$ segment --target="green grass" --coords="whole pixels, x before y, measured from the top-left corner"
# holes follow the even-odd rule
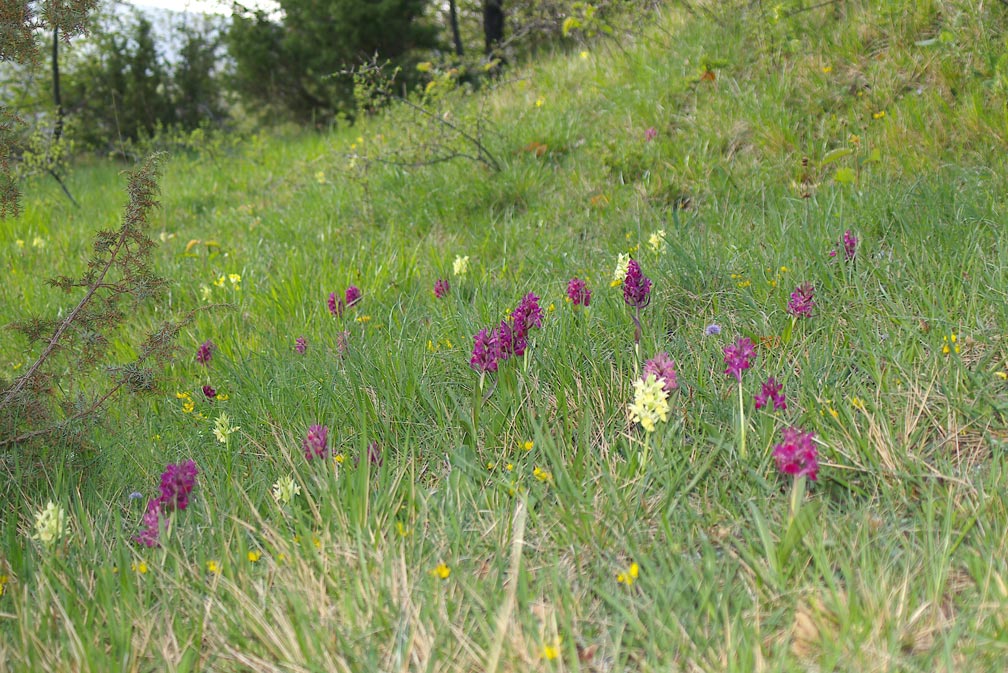
[[[557,53],[519,70],[489,93],[445,100],[463,123],[484,109],[499,173],[463,159],[415,169],[368,161],[433,135],[403,109],[324,135],[269,136],[166,161],[161,206],[152,220],[157,270],[172,281],[169,297],[134,320],[135,331],[208,302],[223,306],[199,314],[182,338],[183,352],[153,399],[117,399],[87,456],[51,450],[44,471],[14,454],[5,457],[0,660],[10,670],[174,671],[567,670],[1001,670],[1008,646],[1008,514],[1003,496],[1008,404],[1008,236],[1008,120],[1004,61],[1008,10],[997,3],[847,2],[778,18],[753,11],[664,9],[618,39]],[[82,269],[92,232],[115,222],[125,201],[120,166],[98,163],[74,169],[67,184],[83,206],[78,212],[45,180],[26,184],[25,214],[0,228],[0,322],[67,306],[41,279]],[[610,282],[617,255],[631,250],[655,285],[643,318],[642,356],[666,349],[676,362],[680,385],[641,465],[642,433],[627,412],[637,371],[630,314]],[[479,377],[467,366],[475,332],[498,323],[528,291],[540,296],[547,314],[524,363],[507,361],[473,425]],[[130,543],[165,464],[190,458],[201,468],[193,500],[157,550]],[[793,518],[790,481],[778,474],[770,452],[788,424],[816,432],[821,470]],[[723,373],[722,348],[742,335],[760,342],[755,366],[744,375],[748,455],[738,455],[737,385]],[[32,540],[35,515],[50,499],[67,509],[69,535],[52,548]],[[300,441],[315,423],[329,426],[331,448],[344,459],[305,462]],[[816,311],[789,332],[788,296],[803,280],[815,284]],[[754,411],[750,401],[768,375],[784,382],[787,411]],[[353,283],[365,294],[341,322],[328,313],[325,298]],[[563,299],[571,276],[586,278],[593,293],[590,309],[576,313]],[[0,344],[0,366],[23,371],[33,355],[12,336]],[[854,263],[827,256],[846,228],[861,239]],[[269,495],[275,481],[291,475],[301,490],[285,508]],[[220,411],[241,428],[224,445],[211,432]],[[208,337],[220,347],[206,369],[191,354]],[[382,465],[357,460],[373,441],[381,446]],[[451,280],[451,294],[437,301],[431,290],[439,276]],[[229,399],[209,403],[199,390],[207,382]],[[451,275],[456,255],[471,257],[465,277]],[[616,580],[634,562],[641,571],[631,587]],[[666,250],[652,252],[647,239],[664,228]],[[955,334],[961,351],[943,354],[944,338]],[[196,407],[187,414],[176,392],[189,392]],[[304,356],[292,349],[300,334],[309,342]]]

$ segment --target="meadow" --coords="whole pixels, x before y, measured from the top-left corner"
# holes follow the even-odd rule
[[[162,158],[161,205],[149,220],[156,270],[171,281],[166,298],[132,317],[131,331],[199,308],[154,396],[116,398],[85,452],[53,448],[32,461],[5,449],[0,570],[0,669],[22,671],[999,671],[1008,656],[1008,531],[1004,475],[1008,422],[1008,8],[1001,3],[853,1],[804,10],[675,2],[622,24],[612,37],[563,44],[470,94],[436,69],[427,96],[330,132],[263,132],[237,141],[207,138]],[[0,224],[0,323],[65,309],[71,302],[43,279],[82,271],[95,230],[116,224],[125,202],[123,164],[83,159],[66,181],[82,207],[75,209],[50,180],[26,182],[23,215]],[[37,355],[11,334],[0,343],[0,365],[15,375]],[[127,335],[112,350],[130,354]]]

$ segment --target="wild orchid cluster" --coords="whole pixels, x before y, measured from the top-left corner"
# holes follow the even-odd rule
[[[362,296],[361,290],[356,286],[351,284],[345,291],[342,298],[338,297],[334,291],[328,295],[327,305],[330,313],[337,317],[342,317],[346,309],[358,303]]]
[[[521,301],[509,317],[502,320],[498,327],[489,329],[483,328],[474,337],[474,345],[469,365],[479,373],[497,372],[499,363],[513,356],[522,357],[525,353],[531,328],[542,328],[543,311],[539,305],[539,297],[530,291]]]
[[[148,547],[158,547],[161,528],[160,523],[162,516],[167,517],[173,510],[184,511],[188,506],[191,493],[195,486],[198,469],[193,459],[177,464],[169,464],[161,476],[159,496],[148,501],[145,513],[142,519],[142,530],[132,539],[139,544]]]

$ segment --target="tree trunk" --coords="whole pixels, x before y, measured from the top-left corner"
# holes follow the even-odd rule
[[[58,60],[58,27],[54,27],[52,41],[52,61],[51,66],[53,82],[53,99],[56,115],[55,123],[53,133],[53,139],[55,143],[59,143],[63,131],[64,119],[64,110],[62,106],[60,84],[60,78]]]
[[[450,21],[455,53],[458,57],[463,57],[463,47],[461,39],[459,26],[456,0],[450,0],[449,5]]]
[[[494,57],[503,59],[501,54],[497,53],[497,49],[503,41],[505,17],[503,7],[503,0],[484,0],[483,9],[483,21],[485,40],[485,48],[487,57]]]

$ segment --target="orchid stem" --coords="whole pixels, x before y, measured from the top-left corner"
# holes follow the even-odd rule
[[[739,453],[741,458],[745,459],[747,455],[746,446],[746,432],[744,408],[744,399],[741,381],[739,381],[738,391],[739,389]]]

